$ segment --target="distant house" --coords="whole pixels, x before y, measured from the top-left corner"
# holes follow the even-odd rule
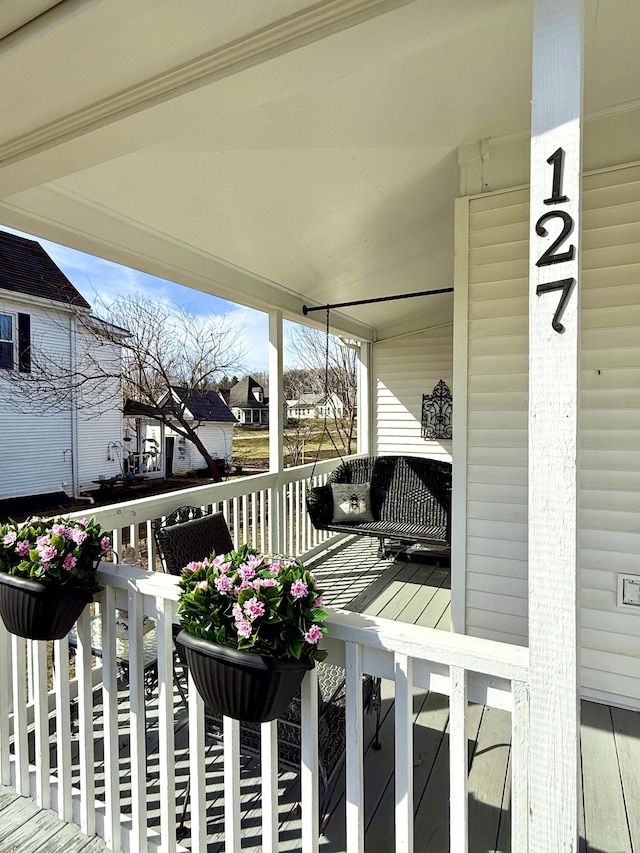
[[[122,424],[119,373],[121,349],[117,342],[117,332],[127,332],[108,326],[109,336],[99,347],[99,357],[108,368],[103,372],[115,378],[101,381],[99,388],[74,390],[71,384],[67,393],[56,396],[51,388],[52,374],[72,376],[95,341],[95,331],[105,324],[91,318],[90,306],[38,243],[10,233],[0,232],[0,420],[0,457],[2,461],[0,501],[33,498],[46,505],[48,496],[77,496],[80,492],[98,487],[93,480],[121,473]]]
[[[287,418],[291,420],[298,420],[316,418],[342,418],[344,413],[344,405],[338,396],[333,392],[327,396],[323,394],[309,393],[301,394],[297,400],[287,400]]]
[[[159,473],[168,476],[206,468],[206,462],[194,444],[171,428],[172,414],[176,406],[184,406],[186,416],[212,457],[229,463],[232,451],[233,431],[237,421],[219,392],[215,390],[197,390],[179,386],[172,386],[171,393],[167,392],[159,402],[158,408],[165,413],[165,421],[159,414],[158,409],[128,400],[125,405],[125,437],[129,433],[135,446],[134,454],[137,466],[141,466],[141,473],[157,467]]]
[[[264,387],[250,375],[241,380],[228,391],[228,405],[240,424],[268,425],[268,388]]]

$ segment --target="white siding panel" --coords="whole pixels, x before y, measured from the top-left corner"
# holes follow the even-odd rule
[[[640,165],[584,177],[583,232],[579,552],[583,641],[582,684],[589,696],[619,696],[624,703],[640,708],[640,613],[624,612],[616,607],[617,573],[638,570],[640,555]],[[528,388],[527,248],[528,191],[521,189],[469,199],[469,271],[467,491],[467,629],[475,635],[514,642],[526,641],[526,571],[527,443],[526,420]]]
[[[63,483],[71,483],[72,477],[71,449],[72,443],[70,410],[68,406],[52,405],[52,397],[46,394],[36,397],[23,391],[21,385],[11,381],[0,370],[0,458],[2,469],[0,480],[0,499],[57,492],[63,489]],[[36,362],[40,360],[40,353],[47,353],[49,362],[61,369],[68,369],[70,354],[70,325],[68,316],[63,313],[51,312],[39,306],[14,303],[8,295],[0,298],[0,311],[10,313],[28,313],[31,317],[31,340],[34,351],[32,379],[37,373]]]
[[[373,450],[377,454],[402,454],[451,459],[451,440],[424,440],[421,435],[421,419],[422,395],[430,393],[441,378],[452,388],[452,326],[447,326],[426,332],[376,343],[373,347],[372,372],[376,377],[375,402],[376,422],[374,426]]]

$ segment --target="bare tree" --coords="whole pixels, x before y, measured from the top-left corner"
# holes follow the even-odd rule
[[[213,478],[220,480],[219,469],[197,433],[200,423],[188,417],[189,404],[198,392],[213,390],[217,379],[228,373],[240,372],[243,366],[240,332],[225,316],[198,317],[176,304],[152,300],[139,294],[118,296],[111,302],[99,302],[95,308],[104,318],[98,319],[81,310],[76,313],[78,351],[72,365],[67,356],[52,351],[42,342],[33,341],[31,348],[31,372],[11,376],[20,387],[22,406],[58,408],[65,403],[99,414],[105,406],[123,408],[122,396],[147,405],[150,415],[193,443],[205,460]],[[101,390],[107,379],[120,381],[123,393],[118,400],[105,400]],[[182,389],[179,395],[172,391],[175,387]]]
[[[310,391],[318,389],[326,397],[325,404],[334,393],[342,405],[342,414],[334,407],[332,421],[344,453],[350,454],[357,436],[356,429],[357,405],[357,362],[355,349],[347,345],[333,335],[326,336],[322,331],[300,325],[296,325],[291,328],[290,347],[295,356],[298,368],[307,371],[311,386]]]

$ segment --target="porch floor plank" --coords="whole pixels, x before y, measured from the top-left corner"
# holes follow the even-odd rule
[[[629,823],[629,829],[634,852],[640,850],[640,714],[628,710],[612,707],[611,709],[615,739],[622,783],[624,800]]]
[[[584,806],[585,808],[585,827],[588,851],[632,851],[629,827],[625,810],[620,772],[609,707],[583,701],[581,727]]]
[[[81,832],[80,828],[72,824],[64,823],[52,811],[39,808],[31,799],[17,795],[12,789],[0,786],[0,850],[4,853],[97,853],[108,850],[103,841],[97,838],[90,838]]]

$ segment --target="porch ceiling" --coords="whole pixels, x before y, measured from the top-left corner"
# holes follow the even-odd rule
[[[453,202],[459,191],[457,147],[485,138],[527,133],[529,127],[531,4],[522,0],[323,0],[242,1],[206,0],[65,0],[59,3],[13,0],[3,5],[3,31],[25,24],[0,40],[0,77],[15,84],[0,91],[0,222],[260,309],[281,308],[289,318],[302,319],[302,306],[453,286]],[[587,1],[585,107],[587,114],[620,107],[638,96],[637,33],[640,29],[640,5],[634,0]],[[342,310],[333,317],[336,330],[365,340],[451,321],[451,294]]]

